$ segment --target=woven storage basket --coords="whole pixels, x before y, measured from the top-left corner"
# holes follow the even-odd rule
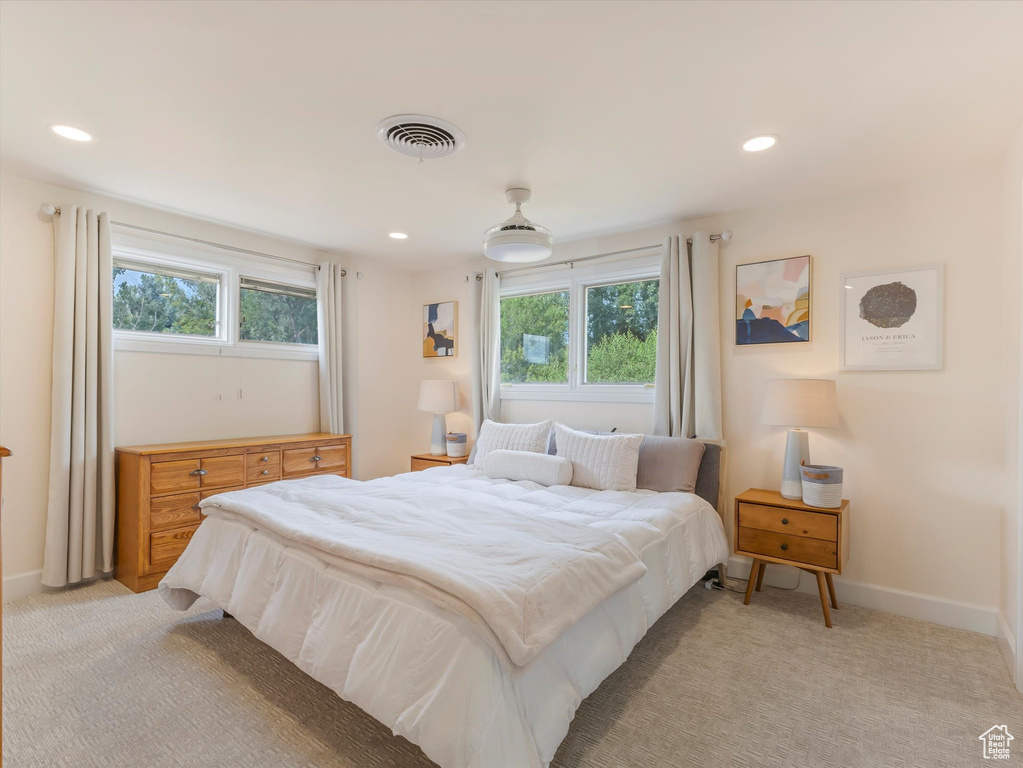
[[[843,484],[843,469],[839,467],[822,465],[804,465],[800,467],[801,474],[803,502],[810,506],[824,508],[837,508],[841,506]]]

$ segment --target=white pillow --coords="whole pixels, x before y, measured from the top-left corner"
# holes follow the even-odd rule
[[[535,424],[506,424],[485,420],[481,427],[476,444],[472,466],[478,469],[482,461],[491,450],[509,450],[545,453],[547,449],[547,440],[554,420],[548,420]]]
[[[600,490],[635,491],[636,487],[639,447],[643,439],[643,435],[593,435],[571,429],[561,424],[555,424],[557,455],[569,459],[573,465],[572,485]]]
[[[526,480],[538,483],[545,486],[568,485],[572,482],[573,466],[571,461],[563,457],[525,451],[499,449],[488,452],[479,466],[484,473],[491,478],[517,481]]]

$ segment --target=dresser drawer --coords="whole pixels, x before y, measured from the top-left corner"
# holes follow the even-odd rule
[[[737,549],[740,553],[754,556],[761,555],[829,569],[837,569],[838,562],[837,542],[829,541],[740,526],[738,532],[738,540]]]
[[[200,498],[200,493],[191,493],[171,495],[151,499],[150,506],[150,529],[154,531],[179,527],[200,522],[200,516],[198,505]]]
[[[152,566],[168,566],[174,563],[187,546],[198,526],[198,525],[153,533],[150,537],[150,561]]]
[[[245,454],[240,454],[205,458],[201,459],[201,488],[222,488],[230,486],[244,486],[245,474]]]
[[[818,513],[740,502],[739,507],[739,526],[836,542],[838,534],[838,520],[836,515],[825,513]]]
[[[267,482],[280,479],[281,473],[281,452],[277,450],[246,454],[246,480],[248,484]]]
[[[150,491],[153,495],[196,490],[200,487],[200,459],[191,459],[189,460],[181,460],[152,462],[150,472]]]
[[[331,473],[341,473],[347,466],[347,448],[344,444],[310,448],[286,449],[282,451],[282,468],[284,477],[310,474],[318,472]]]

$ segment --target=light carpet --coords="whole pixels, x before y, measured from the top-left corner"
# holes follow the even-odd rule
[[[1013,689],[993,638],[845,605],[834,614],[834,630],[824,628],[817,599],[767,588],[746,608],[737,593],[708,591],[697,585],[651,629],[627,662],[583,703],[553,764],[556,768],[810,766],[817,768],[984,765],[979,735],[995,724],[1006,724],[1017,737],[1013,764],[1023,762],[1023,698]],[[136,596],[114,581],[29,597],[3,607],[3,763],[8,766],[136,766],[150,768],[197,766],[324,766],[343,768],[426,768],[433,765],[418,749],[308,677],[204,599],[184,614],[170,610],[154,591]]]

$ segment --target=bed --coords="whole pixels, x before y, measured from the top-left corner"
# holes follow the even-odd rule
[[[412,742],[442,768],[547,768],[582,700],[622,663],[654,622],[711,569],[727,561],[728,549],[720,510],[724,454],[721,444],[707,443],[694,493],[623,492],[492,479],[473,467],[455,465],[361,483],[340,477],[289,481],[210,498],[202,510],[208,515],[181,557],[160,583],[159,592],[174,609],[185,610],[202,594],[308,674]],[[396,535],[412,543],[421,563],[403,569],[387,559],[352,558],[352,549],[370,549]],[[471,569],[472,556],[481,573],[498,572],[512,584],[494,593],[492,583],[450,585],[441,578]],[[334,514],[317,508],[341,497],[354,516],[336,531],[323,526]],[[542,555],[516,560],[513,545],[503,546],[498,538],[508,521],[515,524],[507,539]],[[459,527],[460,507],[488,510],[470,533]],[[546,584],[543,590],[518,588],[515,579]],[[547,558],[563,558],[564,567],[544,569]]]

